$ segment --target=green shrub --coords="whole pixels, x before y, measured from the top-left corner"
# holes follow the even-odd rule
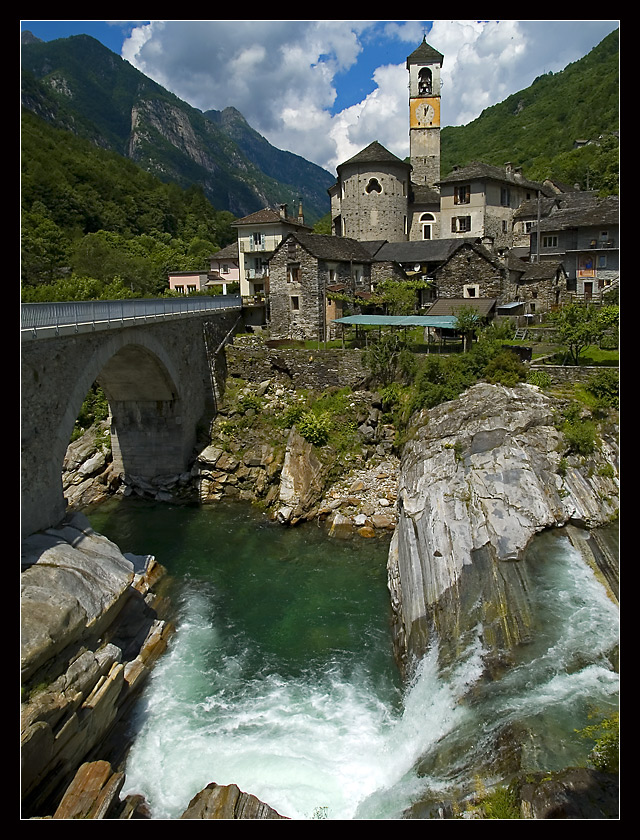
[[[511,388],[526,379],[526,368],[515,353],[509,350],[504,350],[495,355],[487,365],[485,369],[485,376],[488,382],[495,384],[501,384]]]
[[[559,427],[565,439],[569,451],[581,455],[587,455],[593,453],[597,446],[597,427],[594,421],[582,416],[582,410],[577,403],[571,402],[563,413],[563,419]]]
[[[578,731],[581,737],[592,739],[595,744],[589,756],[588,762],[596,769],[602,772],[616,774],[619,768],[619,713],[616,712],[596,723]]]
[[[618,408],[619,404],[619,376],[617,370],[603,369],[589,379],[586,386],[588,391],[596,397],[599,406]]]
[[[303,438],[315,446],[321,446],[327,443],[330,431],[329,422],[326,414],[317,415],[311,412],[305,412],[297,423],[297,427],[298,431]]]
[[[515,791],[509,787],[498,786],[482,801],[481,807],[487,819],[520,819],[521,817],[519,801]]]
[[[530,384],[535,385],[541,388],[548,388],[551,384],[551,377],[544,371],[529,371],[527,378],[527,382]]]

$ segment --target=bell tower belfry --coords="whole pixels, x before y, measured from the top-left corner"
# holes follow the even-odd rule
[[[407,68],[409,73],[410,145],[410,160],[413,168],[412,179],[414,183],[427,185],[436,189],[436,185],[440,178],[440,135],[441,69],[445,57],[428,44],[424,38],[422,43],[407,59]]]

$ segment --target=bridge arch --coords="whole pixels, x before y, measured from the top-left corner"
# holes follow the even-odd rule
[[[149,480],[157,476],[178,474],[189,468],[194,452],[197,424],[214,409],[215,395],[213,391],[211,347],[217,348],[237,318],[237,314],[217,314],[108,331],[49,338],[22,343],[22,535],[55,526],[64,518],[66,511],[62,482],[62,465],[75,423],[86,395],[96,381],[109,401],[114,468],[123,474]]]

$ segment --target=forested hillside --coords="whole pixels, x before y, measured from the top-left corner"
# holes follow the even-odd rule
[[[533,180],[544,180],[548,176],[569,184],[578,183],[582,189],[595,189],[605,194],[618,194],[619,70],[619,30],[608,36],[585,57],[569,65],[562,72],[545,74],[537,78],[530,87],[485,110],[477,119],[465,126],[443,128],[441,134],[442,176],[449,174],[455,165],[462,166],[474,160],[500,166],[508,162],[522,167],[525,176]]]
[[[23,300],[56,299],[60,300],[155,295],[166,289],[167,273],[171,270],[200,270],[208,267],[208,256],[236,239],[235,230],[229,226],[235,217],[227,211],[215,211],[200,187],[182,188],[174,184],[166,184],[118,154],[98,148],[87,140],[51,126],[28,111],[23,111],[22,123],[22,268]]]

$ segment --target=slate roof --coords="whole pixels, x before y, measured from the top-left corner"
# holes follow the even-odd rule
[[[238,244],[237,240],[211,255],[210,259],[224,259],[237,260],[239,255],[238,252]]]
[[[525,269],[521,277],[521,281],[531,281],[550,280],[555,277],[559,269],[564,269],[562,262],[548,261],[544,260],[536,263],[531,263],[524,265]]]
[[[287,235],[279,245],[277,250],[281,249],[290,238],[294,238],[309,253],[318,259],[342,261],[348,261],[353,260],[360,263],[369,263],[373,261],[370,251],[359,241],[343,237],[302,232],[297,232]]]
[[[422,240],[400,242],[386,242],[375,254],[376,261],[390,261],[401,263],[436,262],[440,263],[445,261],[457,250],[465,244],[475,244],[476,239],[468,238],[462,239]]]
[[[287,216],[283,218],[278,209],[265,208],[250,214],[242,218],[238,219],[231,223],[231,226],[236,226],[271,223],[283,223],[306,229],[311,230],[307,225],[301,225],[296,217]]]
[[[474,161],[467,165],[455,170],[445,177],[440,179],[439,184],[456,183],[460,181],[477,180],[485,180],[489,179],[542,191],[544,194],[548,193],[548,189],[541,183],[528,180],[516,174],[516,171],[507,172],[505,168]]]
[[[442,65],[445,57],[426,42],[426,35],[419,47],[408,56],[406,64],[408,70],[411,64],[433,63],[434,61],[438,61]]]
[[[371,144],[351,158],[341,164],[337,168],[338,173],[344,166],[351,164],[368,164],[382,162],[398,164],[405,166],[408,170],[412,168],[410,164],[402,160],[388,150],[377,141],[373,141]]]
[[[494,308],[496,304],[496,299],[482,298],[440,298],[433,303],[429,310],[429,316],[451,316],[456,314],[457,310],[464,308],[470,308],[476,310],[480,316],[488,315]]]
[[[585,206],[569,207],[551,212],[548,217],[541,219],[540,224],[540,231],[549,231],[580,227],[615,226],[619,224],[619,196],[609,196],[605,198],[589,204]]]

